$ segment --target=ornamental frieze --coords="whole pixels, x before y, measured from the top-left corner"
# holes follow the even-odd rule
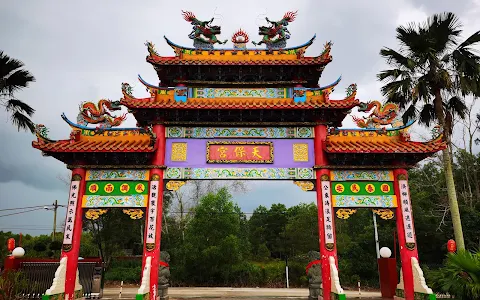
[[[314,132],[312,127],[241,127],[237,128],[231,127],[167,127],[166,134],[166,138],[268,138],[275,139],[288,138],[309,139],[314,138]]]

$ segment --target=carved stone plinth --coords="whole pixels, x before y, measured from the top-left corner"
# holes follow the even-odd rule
[[[321,284],[319,283],[313,283],[309,284],[309,300],[317,300],[320,295],[321,288]]]
[[[159,285],[158,292],[159,300],[167,300],[169,299],[168,290],[169,284],[165,284],[163,285]]]

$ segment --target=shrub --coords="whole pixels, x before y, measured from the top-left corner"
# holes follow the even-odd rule
[[[476,299],[480,299],[480,252],[472,253],[468,251],[459,251],[458,253],[454,254],[449,253],[445,262],[444,267],[435,271],[431,271],[427,273],[429,275],[432,289],[436,292],[441,293],[447,293],[453,296],[458,300]]]
[[[9,271],[4,272],[0,278],[0,300],[12,300],[21,299],[20,294],[27,289],[29,284],[23,273],[19,271]]]
[[[142,263],[141,259],[137,260],[113,260],[109,268],[105,273],[105,281],[123,281],[126,283],[139,283],[140,281],[142,270]]]
[[[141,274],[142,271],[141,266],[137,266],[137,267],[130,268],[132,267],[126,267],[128,268],[122,267],[110,268],[105,274],[105,280],[110,281],[123,281],[126,283],[134,283],[138,284],[140,282]]]

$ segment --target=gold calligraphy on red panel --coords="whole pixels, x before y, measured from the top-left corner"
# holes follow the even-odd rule
[[[214,142],[207,142],[207,163],[246,163],[250,164],[257,163],[273,163],[273,142],[248,142],[226,141],[216,141]]]

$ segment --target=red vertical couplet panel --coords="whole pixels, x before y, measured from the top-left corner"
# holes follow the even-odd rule
[[[81,200],[85,191],[85,182],[86,170],[81,168],[72,169],[72,179],[69,192],[69,197],[67,205],[67,212],[65,222],[65,227],[63,245],[61,257],[66,257],[67,259],[66,275],[65,280],[65,299],[75,299],[75,285],[78,266],[78,261],[82,230],[82,223],[83,213]]]
[[[163,210],[164,173],[165,153],[165,125],[154,125],[153,130],[157,138],[157,150],[151,164],[155,166],[151,171],[150,185],[149,192],[148,211],[146,221],[143,258],[143,269],[145,268],[145,264],[147,257],[151,257],[150,283],[150,287],[149,291],[151,300],[155,300],[157,297],[158,281],[158,274],[160,257],[162,222]]]
[[[327,300],[331,299],[331,278],[329,261],[329,257],[334,257],[336,264],[337,262],[337,256],[334,221],[334,216],[331,199],[331,194],[330,173],[328,169],[323,169],[320,167],[328,165],[323,149],[323,145],[326,138],[327,130],[325,125],[317,125],[315,128],[314,147],[315,153],[315,163],[317,168],[316,173],[318,221],[319,237],[320,252],[322,276],[323,299]]]
[[[396,217],[399,247],[401,260],[405,299],[410,300],[414,300],[414,282],[411,258],[414,257],[418,260],[418,253],[416,245],[416,240],[414,228],[413,215],[409,189],[408,184],[408,172],[404,169],[394,170],[395,181],[394,188],[399,204],[396,209]]]

